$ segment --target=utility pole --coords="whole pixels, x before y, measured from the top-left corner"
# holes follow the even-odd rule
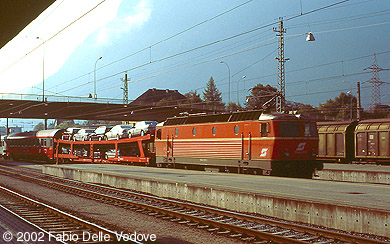
[[[361,119],[361,97],[360,86],[360,82],[357,82],[357,121],[360,121]]]
[[[277,98],[276,105],[276,111],[279,112],[284,112],[285,110],[285,62],[289,60],[289,58],[285,59],[284,54],[284,33],[286,33],[286,29],[284,29],[283,24],[283,19],[281,16],[279,19],[279,24],[278,28],[273,28],[274,32],[277,32],[276,36],[278,37],[278,55],[279,56],[274,59],[278,60],[278,72],[277,77],[278,83],[277,87],[279,94]]]
[[[126,105],[128,104],[128,80],[129,82],[128,76],[129,75],[125,74],[125,78],[121,80],[123,81],[123,87],[120,89],[123,89],[123,104]]]
[[[379,72],[381,71],[388,70],[390,69],[384,69],[379,67],[377,63],[376,55],[374,52],[373,59],[373,64],[369,67],[368,67],[363,70],[367,70],[370,69],[371,71],[371,80],[367,81],[367,82],[371,83],[371,108],[373,108],[377,105],[379,105],[381,104],[380,95],[380,85],[384,84],[386,82],[382,82],[379,78]]]

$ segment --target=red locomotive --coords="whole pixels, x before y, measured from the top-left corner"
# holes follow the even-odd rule
[[[146,165],[153,165],[180,168],[184,168],[243,173],[311,178],[316,169],[321,170],[323,166],[322,162],[316,160],[318,149],[318,136],[315,121],[308,118],[287,114],[264,114],[260,111],[248,111],[209,115],[197,115],[169,118],[163,124],[157,127],[156,134],[110,141],[72,141],[60,140],[63,130],[47,130],[36,132],[26,132],[7,136],[8,154],[15,159],[40,160],[56,160],[57,163],[70,161],[89,162],[115,163],[119,162]]]
[[[155,145],[157,166],[164,166],[207,169],[220,171],[269,175],[287,176],[311,178],[315,169],[321,170],[323,166],[321,162],[316,161],[316,156],[318,149],[318,137],[315,121],[295,115],[285,114],[264,114],[260,111],[251,111],[247,112],[238,112],[214,115],[208,115],[190,116],[170,118],[165,121],[163,126],[157,126]]]
[[[8,155],[15,160],[20,159],[33,160],[48,161],[53,159],[55,153],[54,146],[54,139],[57,139],[61,137],[64,130],[58,129],[54,129],[50,130],[34,131],[27,132],[23,132],[9,135],[5,140],[7,144]]]

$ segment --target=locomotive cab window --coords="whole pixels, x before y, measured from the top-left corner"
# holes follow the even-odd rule
[[[175,136],[177,137],[179,133],[179,132],[178,128],[175,128]]]
[[[307,137],[316,137],[317,135],[317,129],[315,123],[309,122],[307,123],[302,124],[304,125],[304,136]]]
[[[157,137],[160,141],[162,136],[161,133],[161,129],[158,129],[156,135],[157,133]]]
[[[279,132],[281,137],[299,137],[300,135],[300,127],[298,123],[296,122],[280,122],[279,125]]]
[[[267,137],[269,132],[269,124],[267,123],[261,123],[260,127],[261,137]]]
[[[195,126],[192,130],[192,133],[194,137],[196,134],[196,129]]]

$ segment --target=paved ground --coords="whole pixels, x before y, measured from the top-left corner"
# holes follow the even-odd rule
[[[390,185],[343,182],[337,182],[317,180],[288,178],[264,176],[240,175],[236,174],[216,173],[171,169],[149,168],[123,165],[95,164],[72,164],[68,165],[57,165],[61,167],[71,168],[83,171],[92,171],[107,174],[111,174],[125,177],[147,179],[154,181],[165,182],[185,183],[185,184],[237,191],[248,192],[256,194],[294,199],[307,200],[315,202],[329,203],[339,205],[355,206],[375,209],[390,210]]]

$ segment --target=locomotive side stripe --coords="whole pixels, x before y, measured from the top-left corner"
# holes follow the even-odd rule
[[[188,141],[192,142],[197,141],[222,141],[226,142],[231,141],[233,142],[240,141],[243,139],[240,137],[236,138],[199,138],[181,139],[175,138],[173,139],[174,143],[177,142],[184,142]],[[318,137],[251,137],[251,140],[263,141],[282,140],[318,140]],[[166,139],[158,139],[155,141],[160,142],[166,142]],[[244,137],[244,140],[249,140],[249,137]],[[170,137],[169,142],[173,141]]]
[[[189,144],[188,141],[174,141],[173,146],[173,156],[181,156],[203,158],[207,157],[208,158],[216,157],[221,158],[241,158],[241,141],[233,141],[221,143],[222,142],[205,141],[207,142],[201,141],[191,141]]]

